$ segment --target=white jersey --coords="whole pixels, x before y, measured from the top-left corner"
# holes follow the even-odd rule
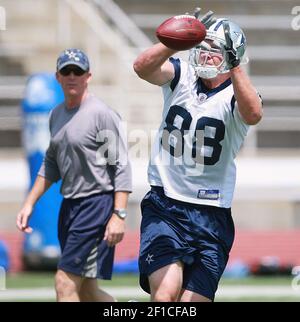
[[[150,185],[163,187],[166,195],[171,198],[189,203],[209,205],[228,208],[231,206],[236,179],[236,169],[234,161],[247,133],[249,126],[243,122],[236,106],[232,84],[230,78],[217,88],[210,90],[206,89],[201,80],[197,79],[191,66],[182,60],[170,58],[175,68],[175,76],[172,81],[162,86],[164,98],[164,106],[162,122],[152,148],[151,157],[148,169],[148,178]]]

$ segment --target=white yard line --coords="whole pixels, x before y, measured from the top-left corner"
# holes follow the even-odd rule
[[[280,296],[298,297],[300,300],[300,291],[293,290],[292,286],[224,286],[219,288],[216,294],[216,298],[220,298],[247,297],[282,297]]]
[[[15,300],[30,299],[34,300],[43,299],[55,299],[55,293],[54,289],[50,288],[34,288],[32,289],[11,289],[0,291],[0,300],[8,300],[12,299]],[[143,297],[147,297],[148,295],[140,289],[135,287],[113,287],[111,288],[105,288],[105,292],[106,291],[113,296],[118,297],[133,297],[131,298],[139,297],[139,298]]]
[[[264,297],[272,298],[285,296],[299,298],[300,301],[300,291],[296,291],[290,286],[224,286],[219,288],[216,295],[216,299],[247,297],[247,298]],[[11,289],[3,291],[0,291],[0,300],[24,300],[29,299],[33,300],[48,299],[55,299],[55,291],[51,288],[36,288],[32,289]],[[133,287],[111,287],[104,290],[116,297],[123,298],[131,298],[136,299],[149,296],[139,288]]]

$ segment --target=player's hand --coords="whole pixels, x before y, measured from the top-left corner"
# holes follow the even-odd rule
[[[240,60],[237,55],[237,51],[234,45],[230,35],[230,27],[228,21],[223,21],[225,22],[222,22],[223,27],[225,36],[226,44],[223,48],[223,55],[227,65],[229,69],[239,66],[240,62]]]
[[[206,29],[208,29],[214,22],[215,24],[216,19],[217,18],[213,17],[214,13],[213,11],[208,11],[203,17],[199,18],[200,12],[201,12],[201,8],[197,7],[198,8],[195,8],[193,15],[198,19],[205,25]]]
[[[34,230],[32,228],[28,226],[29,219],[32,213],[33,207],[30,205],[24,205],[20,212],[18,213],[16,221],[16,225],[19,230],[26,233],[30,233]]]
[[[118,243],[123,239],[125,231],[125,221],[117,216],[116,214],[113,214],[108,223],[106,229],[103,240],[106,240],[109,247],[115,246]]]

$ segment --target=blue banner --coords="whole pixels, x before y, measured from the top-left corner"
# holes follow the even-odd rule
[[[23,120],[23,130],[22,137],[30,174],[30,178],[29,191],[33,185],[42,162],[47,148],[49,144],[50,136],[48,120],[50,111],[56,106],[64,100],[64,95],[60,85],[55,78],[54,74],[39,73],[31,76],[28,81],[26,86],[24,98],[22,102]],[[30,220],[30,225],[33,229],[32,234],[26,234],[23,253],[25,264],[28,268],[53,268],[48,266],[55,266],[60,253],[60,249],[57,234],[57,227],[58,215],[62,197],[59,192],[60,186],[60,182],[52,185],[48,191],[44,194],[36,204]]]

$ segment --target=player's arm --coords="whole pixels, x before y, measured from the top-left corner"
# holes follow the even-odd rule
[[[254,125],[258,123],[261,119],[263,114],[262,108],[262,104],[261,100],[258,95],[249,78],[243,69],[239,65],[231,70],[231,78],[233,86],[234,91],[234,95],[236,99],[239,112],[242,118],[246,124],[250,125]]]
[[[158,43],[141,53],[137,58],[134,63],[133,67],[138,76],[143,79],[153,84],[161,86],[174,78],[175,73],[173,64],[169,62],[168,58],[177,52],[167,47],[161,43]]]
[[[238,55],[237,50],[234,46],[230,33],[230,27],[228,22],[224,21],[223,25],[226,43],[223,49],[224,50],[223,54],[227,65],[230,71],[234,91],[234,95],[237,102],[239,112],[242,118],[246,124],[251,125],[255,125],[261,120],[262,116],[262,102],[245,71],[240,67],[240,59]]]
[[[26,199],[22,208],[18,214],[16,224],[18,229],[23,232],[30,233],[32,232],[32,228],[28,226],[29,219],[31,215],[33,208],[35,204],[42,195],[48,190],[52,183],[52,182],[48,180],[44,177],[38,175],[32,188]]]

